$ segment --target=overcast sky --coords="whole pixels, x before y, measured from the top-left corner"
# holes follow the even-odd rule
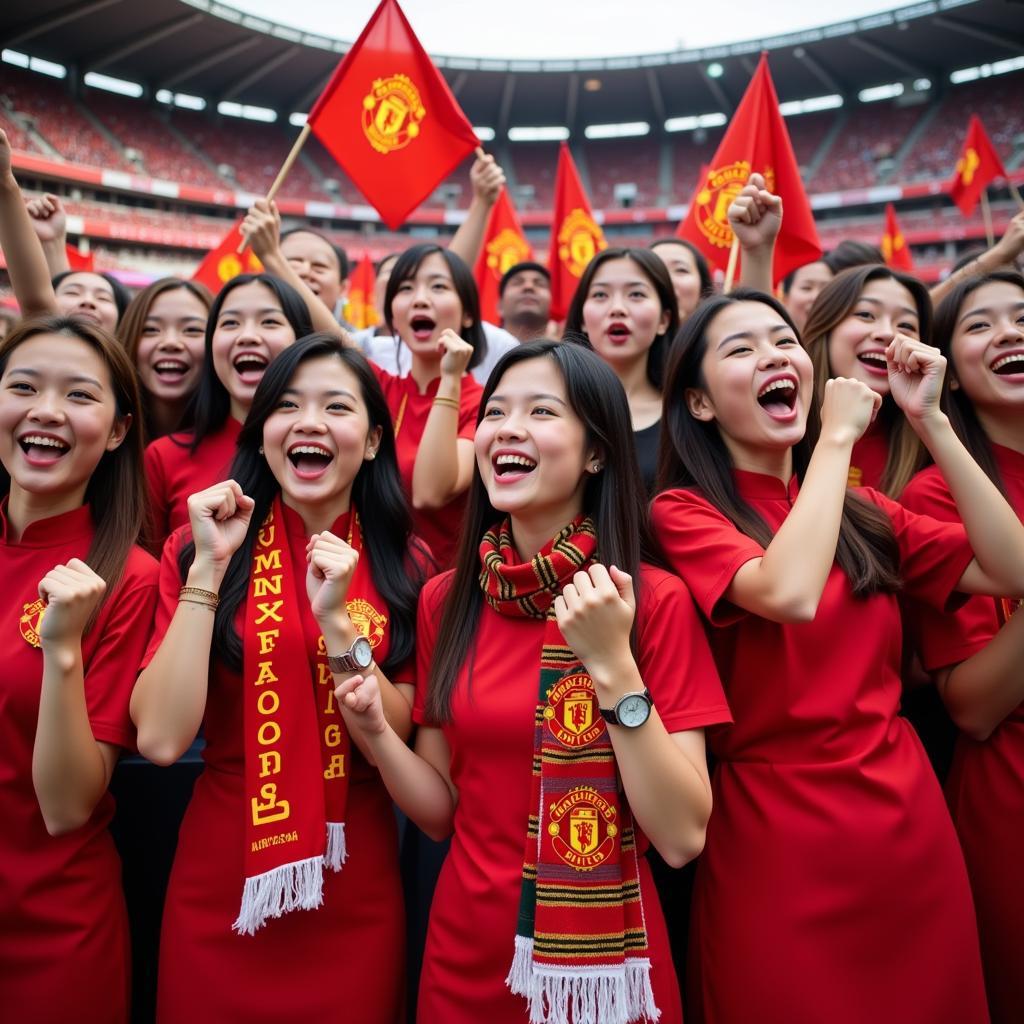
[[[707,0],[703,4],[690,0],[400,0],[403,9],[425,48],[434,54],[516,58],[611,56],[705,46],[770,36],[907,5],[893,0],[833,0],[819,9],[803,0]],[[226,0],[232,6],[280,23],[346,40],[355,40],[380,0],[299,0],[283,5],[280,0]]]

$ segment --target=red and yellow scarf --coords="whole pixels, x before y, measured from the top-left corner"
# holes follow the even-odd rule
[[[244,619],[243,640],[243,691],[245,754],[245,879],[240,912],[233,929],[251,935],[269,919],[296,909],[314,909],[322,904],[323,866],[339,871],[347,857],[345,826],[351,751],[350,739],[334,697],[334,685],[323,637],[318,638],[315,661],[311,664],[302,620],[306,565],[293,566],[281,500],[278,496],[256,537]],[[359,558],[345,602],[354,623],[368,638],[378,661],[387,657],[386,617],[377,610],[384,606],[374,587],[367,559]],[[359,552],[362,548],[358,518],[353,510],[348,543]]]
[[[485,535],[480,548],[482,567],[480,582],[486,601],[500,614],[545,620],[535,724],[530,818],[527,823],[519,914],[512,967],[506,981],[513,992],[527,997],[532,1024],[569,1024],[569,1020],[621,1024],[659,1017],[650,980],[650,964],[633,824],[627,803],[620,793],[614,753],[589,674],[565,642],[554,616],[553,601],[576,572],[594,561],[597,539],[592,520],[581,517],[568,525],[528,563],[519,563],[508,520]]]

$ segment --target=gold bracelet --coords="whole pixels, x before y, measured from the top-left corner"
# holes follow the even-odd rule
[[[217,593],[199,588],[187,586],[183,586],[179,592],[179,602],[184,601],[201,605],[215,611],[219,604],[220,597]]]
[[[456,411],[460,410],[460,403],[458,400],[451,398],[438,396],[433,399],[433,404],[446,406],[456,410]]]

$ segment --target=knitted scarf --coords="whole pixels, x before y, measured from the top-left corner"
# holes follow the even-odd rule
[[[565,585],[594,559],[597,541],[593,521],[582,516],[568,525],[528,563],[520,565],[507,520],[484,536],[480,549],[482,568],[480,583],[486,600],[499,614],[545,620],[535,719],[530,818],[527,824],[514,960],[506,984],[528,1000],[531,1024],[620,1024],[659,1017],[650,980],[650,964],[634,831],[628,806],[620,794],[613,749],[597,703],[593,681],[567,644],[557,625],[552,604]]]

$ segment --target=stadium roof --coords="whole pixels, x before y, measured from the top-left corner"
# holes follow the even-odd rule
[[[435,56],[471,121],[504,135],[510,126],[561,124],[576,130],[587,124],[643,120],[659,126],[670,117],[732,111],[748,81],[760,50],[767,50],[781,101],[838,93],[849,98],[865,87],[926,79],[941,89],[953,69],[994,62],[1024,54],[1024,8],[1020,0],[930,0],[891,11],[781,36],[712,47],[626,57],[532,61]],[[15,0],[0,7],[0,37],[6,47],[65,64],[81,75],[90,70],[141,84],[151,95],[162,89],[203,97],[213,106],[224,100],[271,108],[284,118],[307,109],[350,44],[273,23],[209,0]],[[718,78],[708,73],[712,63],[722,66]]]

